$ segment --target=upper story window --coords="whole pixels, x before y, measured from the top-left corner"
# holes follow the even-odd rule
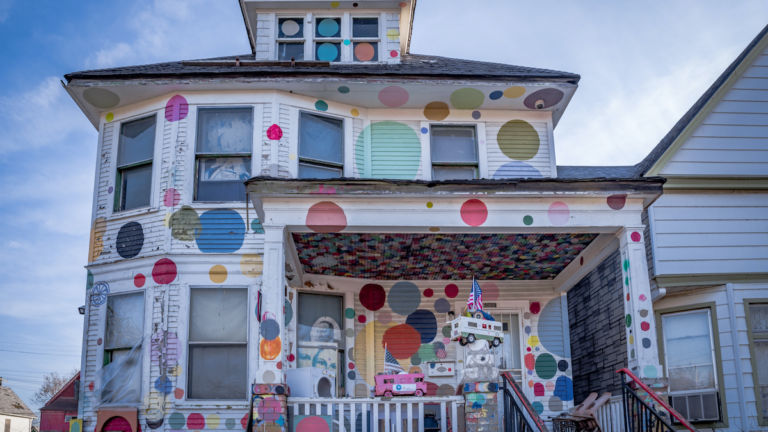
[[[337,62],[341,60],[341,45],[342,41],[341,30],[341,18],[335,17],[317,17],[315,20],[315,33],[314,37],[315,47],[315,58],[320,61]]]
[[[299,61],[304,60],[304,46],[305,42],[304,35],[303,17],[278,18],[278,60],[295,60]]]
[[[247,353],[248,303],[247,288],[220,288],[191,288],[190,295],[188,374],[187,393],[189,399],[246,399],[247,383]]]
[[[241,201],[245,199],[245,188],[244,183],[251,175],[251,158],[253,138],[253,113],[250,107],[243,108],[202,108],[198,110],[198,122],[196,152],[196,178],[195,201]]]
[[[102,374],[101,398],[103,403],[114,403],[139,402],[141,394],[141,348],[143,340],[144,306],[144,295],[141,291],[136,293],[112,295],[108,297],[107,305],[104,344],[104,362],[105,368]],[[114,366],[106,368],[113,363]]]
[[[343,121],[339,119],[302,112],[299,121],[299,167],[298,174],[299,178],[335,178],[343,176]]]
[[[758,418],[765,422],[768,418],[768,302],[749,302],[747,305],[748,319],[748,331],[751,355],[753,363],[753,375],[757,406],[759,407]]]
[[[149,206],[150,205],[152,178],[152,165],[154,150],[156,117],[155,115],[121,124],[118,146],[116,189],[114,211],[120,211]]]
[[[434,125],[430,127],[432,170],[432,180],[439,180],[474,179],[478,178],[478,153],[475,126],[438,125]]]
[[[353,56],[354,60],[360,62],[377,61],[379,56],[379,33],[378,18],[372,17],[352,17],[352,34]]]

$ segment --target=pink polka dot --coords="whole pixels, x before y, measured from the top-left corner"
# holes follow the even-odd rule
[[[644,321],[642,322],[641,323],[641,329],[644,331],[648,331],[650,328],[650,324],[648,322]]]
[[[542,383],[535,383],[534,386],[534,396],[544,396],[545,392],[545,389]]]
[[[313,416],[311,417],[305,417],[299,421],[296,425],[296,432],[330,432],[329,426],[327,421],[321,417],[317,416]]]
[[[409,94],[404,88],[397,86],[388,86],[383,89],[379,92],[378,97],[381,103],[388,107],[393,107],[391,108],[399,107],[403,105],[408,102],[409,98]]]
[[[365,321],[367,320],[365,315],[359,315],[358,318],[358,322],[363,323],[367,322]]]
[[[349,363],[348,364],[348,369],[353,370],[355,368],[355,364],[351,362]]]
[[[187,101],[183,96],[179,95],[175,95],[171,98],[170,98],[165,107],[165,119],[170,122],[178,121],[186,118],[188,114],[189,109]]]
[[[398,51],[394,50],[393,49],[390,53],[390,56],[393,58],[397,57],[399,55]]]
[[[163,201],[165,206],[170,207],[176,206],[180,201],[180,194],[177,190],[173,188],[168,188],[165,192]]]
[[[157,284],[168,284],[172,282],[176,279],[177,273],[177,268],[174,262],[167,258],[162,258],[155,263],[152,272],[152,276],[154,280]]]
[[[449,284],[445,286],[445,295],[450,298],[455,298],[458,294],[459,289],[458,289],[457,285],[453,284]]]
[[[570,211],[568,205],[561,201],[557,201],[552,203],[549,207],[548,211],[548,215],[550,222],[554,225],[565,225],[568,221],[570,217]]]
[[[637,242],[641,241],[642,237],[640,233],[636,231],[630,234],[630,237],[633,242]]]
[[[472,199],[465,201],[461,208],[460,213],[462,219],[467,225],[474,226],[479,226],[486,222],[488,215],[488,211],[486,205],[481,201],[477,199]]]
[[[140,273],[134,276],[134,283],[135,287],[140,288],[144,286],[146,279],[146,277],[142,274]]]
[[[271,140],[279,140],[283,137],[283,132],[279,125],[275,124],[272,124],[267,130],[267,137]]]
[[[306,225],[313,231],[320,233],[332,233],[342,231],[347,225],[347,220],[343,209],[334,203],[328,201],[324,201],[313,205],[308,211],[306,218]]]
[[[625,206],[626,202],[627,194],[616,194],[614,195],[608,196],[606,200],[607,204],[611,209],[616,210],[621,210]]]
[[[293,362],[295,359],[294,353],[293,355],[292,353],[287,356],[287,360],[290,362]]]
[[[280,401],[273,397],[270,397],[263,399],[259,402],[258,407],[259,413],[262,414],[262,420],[269,422],[273,422],[277,420],[281,416],[282,408]],[[246,423],[247,426],[247,420]]]
[[[433,290],[430,288],[426,288],[423,293],[425,297],[432,297],[433,295]]]
[[[199,430],[204,429],[205,425],[205,420],[201,413],[191,413],[187,418],[187,428],[191,430]]]
[[[639,297],[639,298],[640,301],[644,301],[648,298],[643,294],[642,293]]]

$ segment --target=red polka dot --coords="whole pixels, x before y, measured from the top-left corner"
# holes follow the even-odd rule
[[[355,364],[351,362],[348,365],[348,369],[353,370],[355,368]]]
[[[383,336],[383,347],[385,345],[390,353],[397,359],[407,359],[417,352],[421,344],[421,336],[419,332],[411,326],[407,324],[400,324],[386,330]]]
[[[609,207],[614,210],[621,210],[625,206],[627,195],[625,194],[616,194],[614,195],[608,196],[606,200]]]
[[[530,305],[530,312],[533,314],[537,314],[540,312],[541,308],[541,306],[539,302],[532,302]]]
[[[648,331],[650,328],[650,324],[648,322],[644,321],[642,322],[641,323],[641,329],[644,331]]]
[[[287,358],[288,361],[291,362],[295,361],[295,357],[292,353],[288,355]]]
[[[544,385],[541,383],[535,383],[534,386],[534,396],[544,396],[545,392]]]
[[[177,399],[182,399],[184,395],[184,390],[180,388],[175,388],[174,391],[174,397]]]
[[[249,415],[249,414],[247,411],[242,418],[240,422],[243,429],[246,429],[248,425]]]
[[[272,124],[267,130],[267,137],[271,140],[279,140],[283,137],[283,132],[279,125],[275,124]]]
[[[632,241],[637,242],[641,241],[642,237],[640,233],[636,231],[631,233],[630,237]]]
[[[140,273],[134,276],[134,283],[135,287],[140,288],[144,286],[146,279],[146,277],[142,274]]]
[[[399,55],[398,51],[394,50],[393,49],[390,53],[390,56],[393,58],[397,57]]]
[[[276,365],[276,368],[279,370],[281,370],[283,366],[281,361],[278,361]]]
[[[432,297],[433,295],[434,294],[432,289],[428,288],[426,289],[425,289],[423,294],[424,294],[425,297]]]
[[[308,211],[305,222],[308,228],[315,232],[322,233],[332,233],[342,231],[347,225],[347,220],[343,209],[334,203],[327,201],[314,204]]]
[[[365,321],[367,320],[365,315],[359,315],[358,318],[358,322],[363,323],[367,322]]]
[[[630,295],[628,292],[626,295],[626,301],[630,301]]]
[[[167,258],[162,258],[155,263],[152,272],[152,276],[155,283],[160,284],[168,284],[172,282],[176,279],[177,275],[177,268],[174,262]]]
[[[643,294],[642,294],[638,297],[640,301],[644,301],[648,298]]]
[[[187,418],[187,428],[191,430],[199,430],[204,429],[205,425],[205,420],[201,413],[191,413]]]
[[[383,287],[377,284],[367,284],[360,289],[359,298],[360,302],[367,310],[376,311],[382,308],[386,300],[386,293]]]
[[[532,348],[528,347],[525,349],[529,352],[532,350],[530,349]]]
[[[94,382],[90,382],[88,385],[88,389],[91,391],[95,390],[94,389]]]
[[[461,207],[460,214],[462,219],[467,225],[474,226],[479,226],[486,222],[488,211],[486,205],[481,201],[477,199],[469,199]]]
[[[459,290],[456,284],[449,284],[445,286],[445,295],[450,298],[455,298],[458,294]]]
[[[97,341],[97,345],[101,345],[103,341],[102,338],[98,338]]]
[[[302,418],[296,425],[296,432],[329,432],[330,430],[328,423],[323,417],[315,416]]]
[[[524,358],[525,367],[530,370],[533,370],[535,366],[535,358],[533,354],[526,354]]]

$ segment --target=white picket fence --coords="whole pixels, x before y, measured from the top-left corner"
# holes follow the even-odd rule
[[[377,398],[305,398],[289,397],[287,401],[290,419],[295,426],[306,416],[323,416],[332,422],[332,431],[347,432],[458,432],[464,431],[463,418],[464,397],[460,396],[434,397],[426,396],[422,397],[397,397],[389,399]]]

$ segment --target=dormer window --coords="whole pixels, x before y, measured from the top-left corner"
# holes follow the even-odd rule
[[[304,18],[300,17],[292,18],[278,18],[278,60],[286,61],[295,60],[299,61],[304,60],[304,30],[303,26]]]
[[[379,44],[379,33],[378,18],[372,17],[354,17],[352,20],[352,34],[353,56],[355,61],[360,62],[377,61],[379,56],[378,50]]]
[[[335,17],[317,17],[315,21],[315,57],[317,61],[338,62],[341,58],[341,45],[342,41],[341,34],[341,18]]]

